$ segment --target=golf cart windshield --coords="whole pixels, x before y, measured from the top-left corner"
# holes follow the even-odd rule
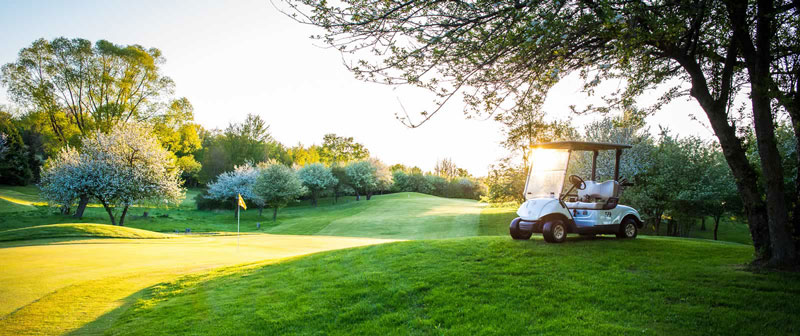
[[[526,199],[540,198],[559,198],[565,178],[570,151],[566,149],[533,149],[531,157],[531,162],[532,166],[526,183],[525,196]]]

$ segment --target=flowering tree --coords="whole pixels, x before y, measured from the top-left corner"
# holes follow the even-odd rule
[[[237,204],[239,194],[249,203],[252,203],[259,207],[259,216],[264,206],[264,201],[253,189],[261,167],[255,167],[249,163],[238,166],[234,166],[234,170],[220,174],[214,182],[208,185],[208,193],[210,198],[216,199],[222,201],[231,201]],[[238,215],[239,208],[237,205],[234,216]]]
[[[47,164],[42,174],[41,190],[46,199],[68,205],[76,198],[82,195],[87,195],[101,203],[108,214],[113,225],[117,225],[116,208],[123,207],[117,224],[122,226],[129,207],[142,202],[178,204],[184,196],[180,183],[180,170],[174,167],[173,161],[170,155],[149,132],[146,128],[134,123],[130,123],[121,126],[107,134],[97,131],[83,139],[81,153],[71,149],[65,149]]]
[[[278,209],[285,206],[290,202],[307,192],[307,189],[303,186],[301,181],[292,169],[282,164],[273,163],[260,170],[253,189],[256,194],[263,199],[266,206],[273,209],[273,222],[277,217],[277,213]]]
[[[315,163],[313,164],[309,164],[298,170],[297,174],[303,185],[311,192],[313,204],[316,208],[320,192],[338,183],[338,179],[333,175],[330,169],[319,163]]]
[[[60,205],[62,214],[69,213],[71,206],[77,198],[86,195],[85,188],[87,184],[84,179],[85,175],[82,168],[80,152],[71,147],[64,147],[56,155],[49,160],[42,171],[40,184],[41,194],[51,205]]]
[[[376,190],[378,186],[377,169],[370,161],[359,161],[348,164],[345,169],[346,173],[348,177],[350,186],[356,191],[356,201],[360,200],[360,194],[371,194],[372,191]]]
[[[376,189],[373,191],[387,191],[391,188],[393,181],[393,177],[392,172],[389,166],[388,166],[378,159],[373,157],[367,160],[375,167],[376,173]],[[367,200],[371,199],[372,192],[367,192]]]

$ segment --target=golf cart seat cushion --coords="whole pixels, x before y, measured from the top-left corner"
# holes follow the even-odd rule
[[[586,187],[584,190],[578,190],[578,200],[584,200],[590,199],[592,200],[597,199],[606,200],[612,197],[618,197],[619,187],[619,182],[612,180],[600,183],[593,181],[585,181]]]
[[[565,202],[565,205],[570,209],[577,209],[596,210],[600,210],[604,208],[605,204],[606,203],[590,202]]]

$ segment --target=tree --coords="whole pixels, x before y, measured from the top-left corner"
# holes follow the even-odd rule
[[[83,170],[86,164],[82,162],[80,154],[77,150],[71,147],[65,147],[48,161],[42,173],[40,185],[40,195],[52,205],[61,207],[61,214],[68,214],[72,205],[79,198],[84,198],[88,205],[88,190],[89,182],[84,178],[88,175]],[[76,217],[81,217],[85,205],[76,212]]]
[[[101,203],[109,216],[112,225],[123,225],[128,210],[131,205],[144,202],[152,202],[170,204],[178,204],[184,196],[180,184],[180,170],[175,167],[169,152],[163,149],[158,142],[144,126],[130,123],[114,129],[108,134],[98,131],[91,133],[83,139],[80,154],[70,149],[64,150],[51,163],[47,164],[42,179],[42,189],[46,199],[67,201],[67,196],[59,196],[58,192],[51,194],[54,190],[66,189],[65,194],[73,190],[76,195],[87,195]],[[63,179],[57,174],[67,168],[75,170]],[[123,207],[118,222],[116,212],[117,207]]]
[[[284,146],[273,139],[269,132],[269,127],[264,119],[257,115],[249,114],[242,123],[230,123],[224,131],[213,130],[204,135],[203,144],[204,151],[198,151],[197,155],[202,164],[200,175],[201,181],[211,181],[220,173],[232,170],[236,166],[257,162],[265,162],[272,159],[284,164],[292,164],[292,159]]]
[[[252,114],[248,114],[243,123],[231,123],[224,131],[221,144],[230,157],[232,165],[240,165],[246,162],[261,162],[268,160],[267,151],[267,144],[274,141],[269,132],[269,127],[264,119],[257,115]]]
[[[321,147],[314,145],[305,148],[301,143],[296,146],[291,148],[287,151],[289,156],[291,156],[292,163],[301,166],[305,166],[309,164],[317,163],[322,162],[320,155]]]
[[[12,122],[10,117],[4,113],[0,112],[0,136],[3,142],[3,156],[0,162],[0,184],[15,185],[24,185],[31,181],[32,175],[28,160],[28,151],[17,129]]]
[[[297,171],[297,177],[301,180],[303,185],[311,192],[312,198],[312,204],[316,207],[318,202],[319,194],[328,188],[338,183],[338,181],[331,172],[330,169],[319,163],[314,163],[305,166]]]
[[[337,164],[331,165],[331,173],[335,178],[337,182],[332,185],[332,189],[334,194],[334,203],[338,203],[338,199],[341,194],[350,188],[350,180],[346,172],[346,167]]]
[[[184,182],[184,185],[188,187],[196,187],[199,183],[199,174],[202,168],[201,164],[195,160],[193,154],[183,156],[176,158],[176,165],[182,172],[181,178]]]
[[[527,167],[518,164],[514,164],[510,158],[506,158],[495,164],[490,166],[486,180],[487,192],[484,200],[490,203],[495,203],[514,202],[519,203],[524,202],[524,190],[528,172]]]
[[[388,191],[391,187],[393,183],[393,176],[389,166],[385,165],[383,162],[376,158],[371,158],[367,160],[376,168],[376,187],[374,191],[380,191],[378,192]],[[367,200],[371,200],[372,192],[367,192]]]
[[[775,265],[795,263],[795,248],[787,232],[788,218],[781,183],[766,183],[766,203],[759,188],[757,174],[746,158],[732,106],[737,93],[749,84],[751,88],[751,106],[762,168],[770,182],[783,176],[772,131],[773,121],[770,106],[775,80],[767,80],[776,66],[771,62],[797,59],[796,25],[799,9],[795,2],[762,0],[751,6],[745,2],[703,1],[653,2],[631,1],[620,2],[576,0],[569,1],[493,2],[416,2],[396,1],[364,2],[352,0],[334,3],[300,0],[287,2],[292,12],[302,21],[322,27],[328,32],[317,37],[348,56],[353,55],[360,60],[345,63],[359,78],[391,84],[410,84],[431,90],[438,97],[434,111],[421,111],[421,122],[415,122],[407,115],[398,118],[408,126],[415,127],[431,118],[455,95],[463,96],[468,114],[498,113],[536,104],[552,85],[568,74],[578,72],[584,80],[584,90],[591,94],[602,81],[621,79],[622,89],[604,97],[603,106],[588,106],[583,110],[606,112],[615,109],[651,113],[678,96],[689,95],[695,99],[706,114],[734,177],[745,208],[757,258]],[[648,107],[637,107],[635,99],[655,86],[679,83],[667,88],[655,104]],[[755,57],[743,57],[754,35]],[[784,93],[795,82],[781,82]]]
[[[255,192],[255,184],[260,173],[258,168],[250,164],[246,164],[235,167],[232,171],[225,172],[219,175],[214,182],[208,185],[208,190],[209,198],[215,199],[221,201],[231,201],[234,205],[238,204],[238,198],[240,194],[248,203],[255,204],[259,207],[259,215],[265,204],[264,200],[259,194]],[[234,219],[238,216],[240,210],[238,206],[235,206]]]
[[[766,206],[769,218],[769,238],[772,245],[772,263],[782,265],[797,262],[797,254],[794,243],[789,234],[788,207],[786,203],[783,180],[784,171],[782,167],[774,130],[775,126],[773,104],[777,104],[785,109],[792,119],[796,138],[800,139],[800,65],[797,64],[800,59],[800,42],[796,36],[800,13],[800,4],[796,0],[791,2],[762,0],[750,4],[740,1],[724,1],[730,22],[732,48],[737,48],[742,56],[751,88],[750,97],[753,114],[754,127],[763,175],[766,187]],[[795,209],[800,209],[800,191],[794,197]],[[800,172],[796,176],[795,186],[800,186]],[[800,151],[796,155],[796,160],[800,163]],[[795,219],[800,222],[800,216]]]
[[[321,161],[331,165],[340,164],[346,164],[352,161],[362,160],[369,157],[369,152],[362,144],[355,142],[352,137],[341,137],[334,134],[326,134],[323,139],[323,143],[320,154]]]
[[[173,153],[176,157],[176,162],[183,172],[182,179],[189,185],[197,185],[199,172],[202,167],[200,163],[194,158],[194,154],[202,148],[202,141],[199,135],[202,130],[201,126],[191,122],[194,119],[193,108],[190,102],[185,98],[173,100],[165,114],[152,118],[153,131],[165,149]]]
[[[301,181],[292,169],[282,164],[273,163],[261,170],[259,174],[253,189],[256,194],[263,199],[267,207],[273,208],[273,221],[276,221],[278,209],[285,206],[307,192]]]
[[[723,215],[728,214],[737,214],[741,212],[742,206],[741,200],[737,193],[735,183],[727,166],[721,152],[715,150],[711,155],[709,162],[703,170],[702,180],[700,186],[700,192],[696,199],[700,200],[705,214],[712,216],[714,223],[714,240],[717,240],[718,236],[719,223]]]
[[[458,172],[458,168],[454,162],[449,158],[445,158],[436,162],[434,169],[434,174],[438,176],[444,177],[444,178],[449,180],[457,176]]]
[[[345,171],[348,178],[348,183],[356,192],[356,201],[360,200],[360,195],[363,194],[367,195],[367,200],[369,200],[372,192],[378,188],[378,184],[377,167],[367,160],[352,162],[345,167]]]
[[[159,49],[153,48],[146,49],[139,45],[120,46],[104,40],[97,41],[94,45],[88,40],[59,37],[50,41],[39,39],[20,51],[16,62],[2,66],[2,82],[13,100],[32,109],[44,112],[53,131],[62,145],[68,143],[71,137],[78,135],[70,132],[70,126],[76,127],[80,135],[89,135],[94,129],[108,132],[118,124],[130,121],[144,121],[160,110],[159,103],[163,97],[171,94],[175,83],[170,78],[161,74],[161,66],[166,62]]]
[[[575,130],[570,125],[569,120],[565,121],[545,121],[545,114],[540,107],[541,102],[537,102],[537,106],[522,106],[518,109],[510,111],[507,114],[497,115],[495,119],[504,125],[504,132],[506,139],[501,142],[501,145],[514,154],[518,152],[522,157],[524,166],[529,168],[530,164],[529,160],[530,148],[533,143],[565,140],[576,138]]]
[[[7,143],[8,145],[8,136],[4,133],[0,133],[0,159],[4,159],[5,158],[5,154],[8,148]]]

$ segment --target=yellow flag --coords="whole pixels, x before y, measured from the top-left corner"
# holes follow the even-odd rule
[[[238,205],[241,207],[245,210],[247,209],[246,205],[243,199],[239,193],[238,195]]]

